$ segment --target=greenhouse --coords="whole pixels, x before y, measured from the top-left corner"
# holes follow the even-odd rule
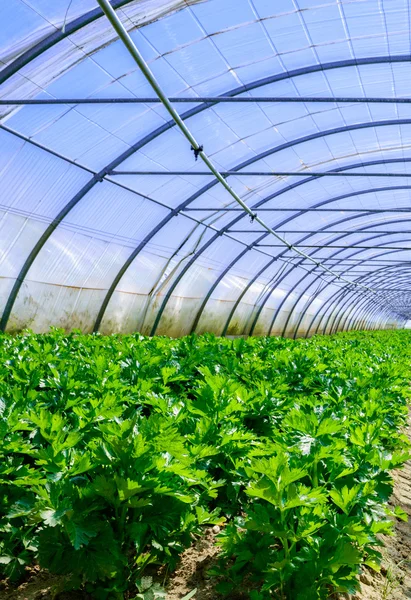
[[[408,0],[2,0],[0,10],[0,600],[405,600],[411,597],[411,406],[411,8]]]
[[[209,331],[221,335],[305,335],[351,329],[403,327],[409,318],[409,158],[407,152],[411,130],[410,36],[408,2],[367,0],[321,2],[317,0],[179,0],[112,1],[116,16],[160,88],[155,90],[96,0],[10,0],[1,6],[1,247],[1,328],[12,333],[28,327],[39,333],[54,325],[68,330],[179,335]],[[160,97],[171,98],[172,108],[202,151],[198,155]]]

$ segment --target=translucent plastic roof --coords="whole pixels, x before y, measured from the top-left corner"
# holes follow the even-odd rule
[[[173,105],[235,192],[276,232],[321,264],[316,266],[253,222],[200,161],[159,101],[145,78],[95,0],[10,0],[0,3],[0,129],[0,307],[3,329],[45,331],[51,326],[107,333],[136,331],[172,335],[208,331],[227,335],[268,334],[302,335],[343,329],[403,326],[411,317],[411,218],[411,103],[397,101],[411,98],[411,52],[409,0],[112,0],[111,4],[168,97],[187,100]],[[47,100],[42,104],[14,104],[10,101]],[[121,103],[124,98],[144,98],[146,102]],[[106,103],[84,103],[85,99],[111,99]],[[57,99],[72,99],[71,103],[52,103]],[[341,100],[315,102],[315,98]],[[332,172],[333,176],[309,175]]]

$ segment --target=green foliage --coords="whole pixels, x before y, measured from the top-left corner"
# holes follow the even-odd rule
[[[410,374],[411,338],[407,332],[352,333],[297,341],[273,338],[221,339],[211,335],[191,336],[177,340],[161,337],[80,335],[53,330],[47,335],[0,336],[0,572],[16,582],[33,559],[54,573],[63,575],[71,588],[83,588],[97,599],[163,598],[163,589],[144,576],[144,568],[153,563],[174,567],[180,554],[206,526],[226,523],[219,538],[222,566],[219,590],[225,594],[248,581],[251,585],[250,600],[274,598],[305,600],[326,598],[331,590],[354,592],[362,563],[379,569],[378,534],[391,532],[393,518],[407,517],[399,508],[391,512],[386,503],[393,489],[389,472],[409,458],[409,444],[400,429],[406,421]]]

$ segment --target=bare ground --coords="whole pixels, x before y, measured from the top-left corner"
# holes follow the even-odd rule
[[[384,557],[381,572],[377,574],[366,569],[361,576],[361,591],[354,596],[352,600],[404,600],[411,599],[411,460],[394,473],[394,491],[391,501],[393,506],[400,506],[409,516],[409,522],[397,521],[395,527],[395,536],[383,536],[385,547],[382,552]],[[411,441],[411,415],[406,433]]]

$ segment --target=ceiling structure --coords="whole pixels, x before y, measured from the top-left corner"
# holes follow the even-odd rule
[[[251,209],[251,217],[194,153],[95,0],[10,0],[0,6],[0,280],[1,330],[13,332],[26,328],[44,332],[51,326],[88,331],[182,335],[194,331],[230,335],[307,335],[362,328],[403,327],[411,318],[411,140],[410,13],[408,0],[113,0],[111,4],[167,97],[236,196]]]

